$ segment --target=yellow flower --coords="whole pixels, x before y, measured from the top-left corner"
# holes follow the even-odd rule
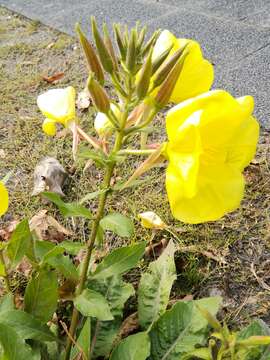
[[[38,106],[41,111],[46,118],[43,124],[42,128],[45,133],[51,136],[55,135],[56,131],[56,123],[60,123],[66,126],[71,119],[72,121],[75,117],[75,89],[70,86],[63,89],[52,89],[38,96],[37,101]]]
[[[175,218],[187,223],[200,223],[219,219],[227,213],[236,209],[239,205],[244,193],[244,179],[242,172],[254,156],[259,135],[259,124],[252,115],[254,104],[253,97],[247,96],[235,99],[227,92],[220,90],[205,93],[192,99],[187,100],[171,109],[166,116],[166,124],[169,141],[166,149],[169,163],[166,173],[166,188],[172,212]]]
[[[98,112],[94,121],[94,127],[97,133],[100,137],[109,136],[112,134],[114,127],[109,119],[106,115],[105,113]],[[115,105],[116,104],[111,103],[110,108],[117,118],[119,118],[120,114],[119,108]]]
[[[170,100],[175,103],[178,103],[182,101],[198,95],[209,90],[214,80],[214,72],[212,64],[202,57],[203,55],[200,46],[196,41],[182,38],[177,39],[174,35],[167,30],[164,30],[160,35],[155,45],[152,58],[152,62],[167,49],[172,45],[174,45],[169,55],[171,55],[181,48],[188,42],[187,49],[189,53],[185,60],[184,65],[178,80],[174,89]]]
[[[6,188],[2,182],[0,182],[0,216],[1,216],[7,211],[8,207],[8,193]]]
[[[141,221],[141,225],[146,228],[151,229],[165,229],[167,226],[161,218],[155,213],[151,211],[146,211],[148,212],[145,212],[138,214],[138,217]]]

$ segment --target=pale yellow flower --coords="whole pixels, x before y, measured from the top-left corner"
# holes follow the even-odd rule
[[[148,212],[145,212],[138,214],[138,217],[141,221],[141,225],[146,228],[151,229],[165,229],[167,226],[161,218],[155,213],[151,211],[146,211]]]
[[[0,216],[1,216],[7,211],[8,207],[9,200],[8,193],[8,192],[4,184],[0,180]]]

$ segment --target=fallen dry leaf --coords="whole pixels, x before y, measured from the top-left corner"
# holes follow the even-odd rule
[[[71,236],[72,232],[67,229],[55,220],[52,216],[48,215],[47,214],[47,210],[41,210],[37,215],[33,216],[29,223],[31,231],[35,231],[36,234],[39,239],[44,240],[48,240],[54,242],[60,242],[64,240],[66,235],[67,236]]]
[[[12,233],[15,229],[17,225],[19,222],[16,220],[12,221],[5,227],[6,228],[0,229],[0,239],[3,241],[8,241],[10,238]]]
[[[51,76],[47,76],[43,75],[42,78],[45,81],[49,83],[53,83],[58,81],[64,77],[64,72],[61,72],[54,74]]]
[[[138,313],[136,312],[126,318],[122,324],[122,325],[118,334],[120,338],[125,338],[139,328]]]

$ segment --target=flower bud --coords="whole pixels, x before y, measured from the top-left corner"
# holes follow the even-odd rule
[[[174,66],[182,55],[187,45],[186,43],[182,48],[177,51],[160,67],[157,72],[154,79],[154,87],[161,85],[161,84],[165,79]]]
[[[144,41],[147,29],[147,26],[144,26],[140,32],[140,34],[138,36],[137,46],[138,52],[140,52]]]
[[[105,113],[105,114],[109,112],[110,108],[110,102],[108,97],[105,91],[101,85],[94,79],[93,74],[91,74],[88,79],[87,84],[88,89],[93,102],[98,111]]]
[[[94,37],[96,45],[100,60],[105,71],[106,71],[110,74],[112,74],[114,69],[113,62],[112,58],[100,34],[98,30],[96,22],[93,16],[91,19],[93,37]]]
[[[122,60],[125,60],[126,58],[126,48],[123,41],[120,31],[120,28],[118,24],[115,24],[113,25],[115,37],[119,50]]]
[[[184,64],[186,57],[189,53],[185,53],[178,61],[174,66],[162,84],[155,99],[155,103],[158,108],[162,108],[167,105],[170,99],[172,93],[178,80]]]
[[[165,229],[167,226],[159,216],[155,213],[151,211],[146,211],[148,212],[145,212],[138,214],[138,217],[141,221],[141,225],[146,228],[151,229]]]
[[[56,132],[56,125],[55,121],[47,118],[43,121],[42,127],[42,131],[43,129],[44,133],[50,136],[55,136]]]
[[[157,39],[161,32],[161,30],[158,30],[154,32],[152,36],[145,45],[142,49],[141,54],[143,56],[144,56],[148,53],[152,46],[154,46],[155,43]]]
[[[156,72],[166,59],[172,49],[174,45],[172,43],[170,46],[157,57],[156,58],[153,62],[152,69],[152,74],[154,74]]]
[[[98,81],[102,84],[104,83],[104,76],[102,68],[97,56],[92,46],[82,31],[79,25],[80,24],[76,24],[76,30],[78,34],[80,42],[84,52],[87,62],[90,71],[92,71],[95,75]]]
[[[144,64],[140,73],[138,83],[137,81],[136,92],[139,100],[140,100],[144,99],[147,94],[149,87],[151,77],[152,73],[152,55],[153,47],[152,49],[148,55],[148,56]]]
[[[118,62],[114,49],[109,33],[106,23],[103,24],[104,42],[110,54],[113,61],[114,69],[117,70],[118,68]]]
[[[130,37],[127,51],[126,66],[128,70],[132,73],[133,73],[135,68],[136,62],[136,45],[137,41],[136,37],[136,33],[135,29],[132,29]]]

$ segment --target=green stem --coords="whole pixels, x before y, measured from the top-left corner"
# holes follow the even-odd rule
[[[3,254],[2,250],[1,252],[0,250],[0,260],[2,263],[4,268],[5,276],[3,276],[5,283],[6,287],[6,291],[9,292],[11,292],[11,288],[9,279],[8,274],[7,268]]]
[[[121,150],[117,153],[120,155],[136,155],[138,156],[145,155],[147,156],[152,154],[155,150],[153,149],[123,149],[125,150]]]

